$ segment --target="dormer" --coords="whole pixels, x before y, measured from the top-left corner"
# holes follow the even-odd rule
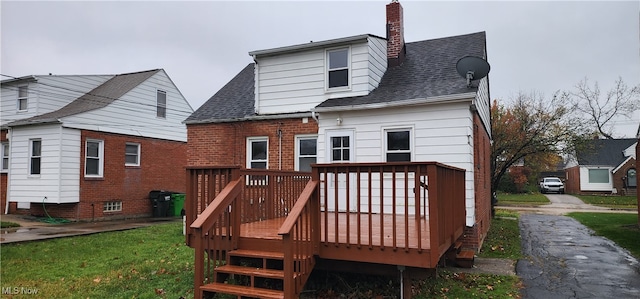
[[[317,105],[328,99],[366,95],[377,87],[387,67],[387,56],[386,39],[373,35],[368,34],[343,38],[284,47],[250,52],[255,62],[255,114],[273,114],[303,112],[307,112]]]

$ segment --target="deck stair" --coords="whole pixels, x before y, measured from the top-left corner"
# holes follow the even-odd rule
[[[463,249],[462,242],[458,240],[449,248],[445,255],[446,260],[451,261],[455,265],[462,268],[472,268],[474,264],[475,254],[474,250],[467,249]]]
[[[284,298],[283,284],[284,274],[283,265],[284,255],[280,252],[249,250],[239,249],[228,252],[226,264],[218,267],[214,269],[215,282],[204,285],[199,289],[203,292],[203,298],[209,298],[214,294],[225,294],[235,296],[239,299],[242,298],[252,298],[269,299]]]

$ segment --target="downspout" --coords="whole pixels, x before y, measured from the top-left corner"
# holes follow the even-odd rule
[[[314,109],[311,109],[311,114],[312,118],[316,121],[317,124],[319,122],[316,112]]]
[[[9,149],[9,163],[7,171],[7,191],[5,197],[6,204],[5,209],[5,215],[9,215],[9,209],[10,205],[9,202],[10,194],[11,190],[9,182],[10,182],[11,170],[11,161],[12,157],[11,152],[12,144],[11,139],[12,141],[12,131],[9,127],[8,131]]]
[[[279,145],[278,156],[279,154],[278,160],[279,170],[282,170],[282,132],[281,127],[282,123],[279,123],[278,126],[277,133],[279,141]]]

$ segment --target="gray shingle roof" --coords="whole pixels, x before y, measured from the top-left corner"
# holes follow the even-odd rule
[[[113,102],[160,71],[160,69],[116,75],[102,84],[58,110],[29,118],[9,123],[8,126],[17,126],[42,123],[56,122],[61,118],[105,107]]]
[[[594,165],[616,167],[626,159],[623,154],[623,151],[638,141],[634,138],[628,138],[624,139],[598,139],[590,140],[586,149],[577,154],[578,165]]]
[[[464,93],[476,92],[478,87],[466,88],[466,80],[457,74],[456,67],[456,62],[461,58],[468,55],[486,57],[486,36],[485,31],[471,34],[414,42],[406,44],[406,59],[401,65],[387,69],[378,87],[368,95],[364,96],[332,99],[322,103],[317,107],[333,107],[382,103]],[[237,75],[187,119],[185,123],[198,123],[215,122],[235,120],[255,116],[254,105],[254,65],[250,64]]]

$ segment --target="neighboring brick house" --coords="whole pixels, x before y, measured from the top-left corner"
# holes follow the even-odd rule
[[[92,220],[149,216],[152,212],[152,205],[148,197],[151,190],[169,190],[184,193],[186,154],[186,127],[182,122],[193,110],[163,69],[115,75],[31,76],[2,81],[2,113],[3,195],[10,203],[2,208],[13,213],[66,218],[72,220]]]
[[[466,247],[479,248],[490,226],[491,202],[489,163],[491,133],[488,76],[475,82],[468,88],[466,79],[456,73],[456,61],[465,56],[476,56],[486,59],[486,37],[484,32],[408,43],[404,43],[402,6],[397,1],[387,5],[388,39],[369,34],[250,52],[254,62],[248,65],[186,120],[188,135],[188,166],[217,166],[239,165],[246,168],[260,168],[309,171],[311,163],[421,161],[435,161],[466,169]]]
[[[590,141],[584,150],[580,151],[567,163],[566,170],[566,184],[565,188],[566,192],[576,194],[610,194],[635,195],[637,191],[637,176],[636,155],[635,150],[637,143],[636,138],[628,138],[626,139],[595,139]]]

